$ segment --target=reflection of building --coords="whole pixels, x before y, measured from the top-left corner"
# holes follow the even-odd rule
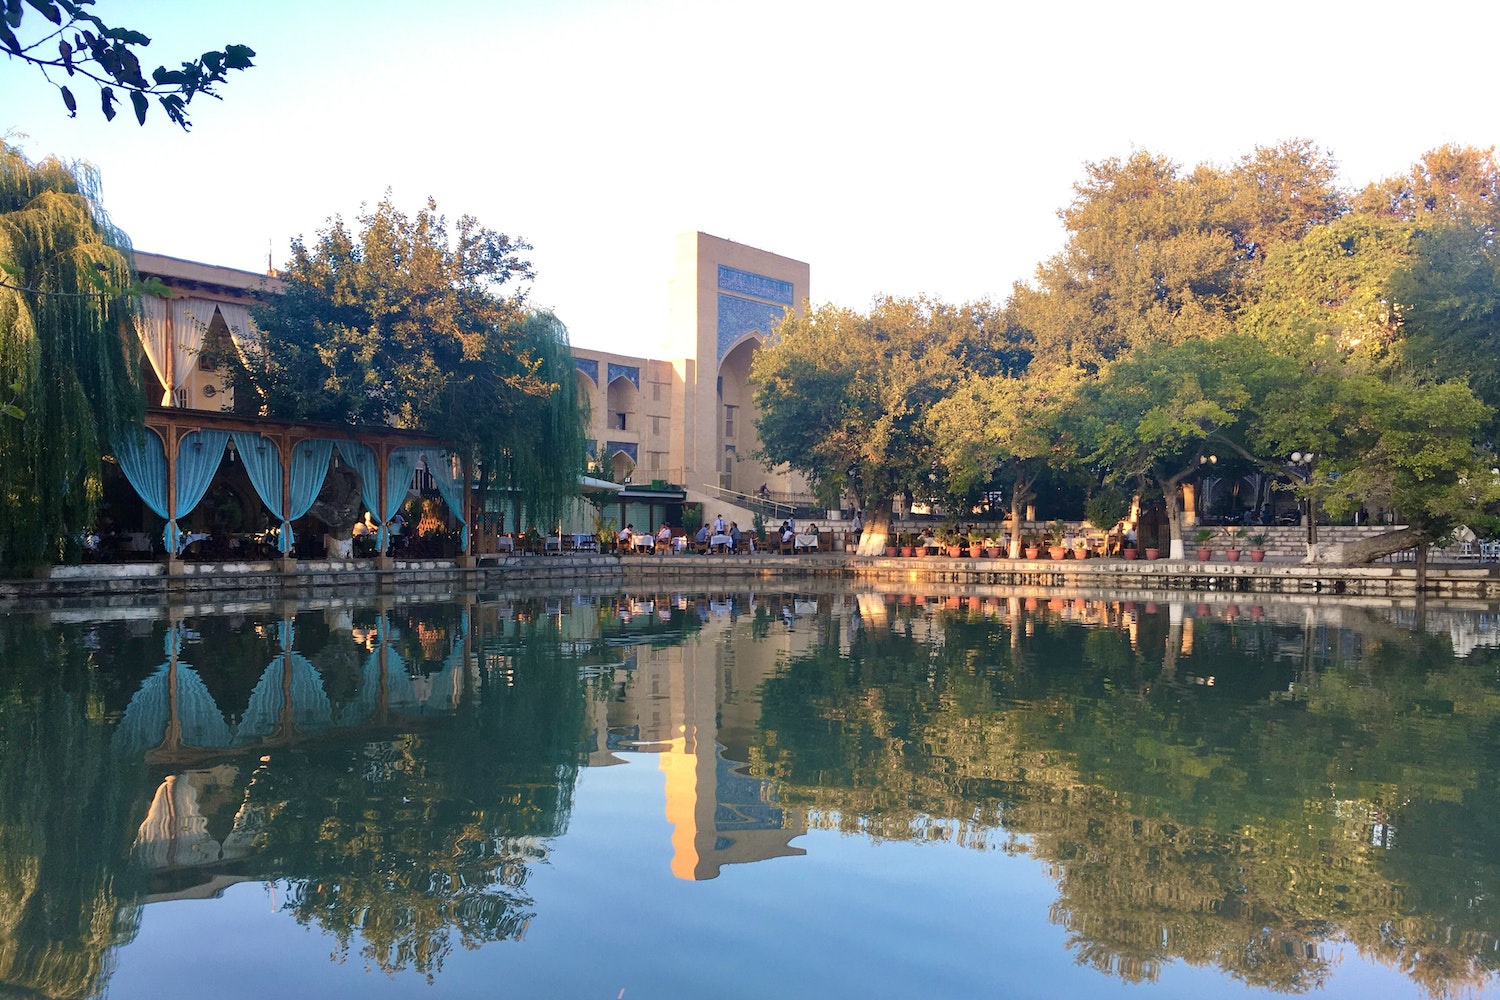
[[[819,637],[810,629],[789,630],[779,627],[765,637],[755,638],[742,597],[709,603],[710,613],[699,635],[670,646],[637,646],[621,699],[600,707],[606,719],[596,721],[596,727],[630,735],[629,748],[658,753],[658,765],[664,776],[666,816],[673,826],[671,872],[681,879],[702,880],[717,877],[721,866],[804,854],[790,842],[807,831],[805,815],[779,805],[774,781],[749,775],[740,759],[746,758],[760,708],[754,692],[786,654],[815,646]],[[613,763],[613,755],[595,754],[590,763]]]
[[[750,358],[787,310],[800,311],[809,294],[809,266],[804,263],[698,232],[677,237],[676,274],[669,291],[667,360],[654,360],[574,348],[580,395],[591,404],[593,454],[619,481],[629,474],[635,481],[664,480],[684,485],[691,491],[719,487],[749,494],[763,483],[776,492],[800,490],[802,482],[783,470],[770,478],[752,457],[758,446],[749,376]]]

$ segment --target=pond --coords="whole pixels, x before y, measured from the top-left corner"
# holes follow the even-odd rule
[[[880,594],[831,591],[693,594],[469,595],[458,601],[342,602],[0,616],[0,994],[55,997],[921,997],[1441,996],[1500,992],[1500,618],[1488,609],[1362,607],[1317,601],[1260,604],[1083,597]]]

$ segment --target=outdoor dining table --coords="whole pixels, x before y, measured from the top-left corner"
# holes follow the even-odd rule
[[[727,552],[733,548],[733,538],[727,534],[714,534],[710,540],[710,549],[716,551],[722,550]]]
[[[655,545],[655,539],[653,535],[647,534],[633,534],[630,539],[631,547],[637,551],[646,552],[654,551]]]
[[[794,539],[794,550],[798,552],[811,550],[816,552],[819,548],[819,535],[815,533],[797,533]]]

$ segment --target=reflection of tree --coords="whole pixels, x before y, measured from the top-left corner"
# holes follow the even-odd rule
[[[366,961],[385,972],[413,969],[433,979],[456,941],[466,947],[522,936],[533,913],[527,886],[531,865],[546,858],[545,840],[566,830],[585,719],[583,694],[577,673],[558,669],[556,635],[544,619],[513,658],[503,678],[481,669],[478,688],[461,703],[457,716],[404,735],[369,739],[360,745],[324,742],[298,753],[276,756],[252,780],[239,821],[242,829],[256,831],[263,857],[274,857],[289,886],[289,907],[299,921],[319,924],[349,950],[357,938]],[[403,626],[431,628],[435,623],[409,621]]]
[[[1500,918],[1491,899],[1500,887],[1500,804],[1487,752],[1500,722],[1500,683],[1480,656],[1457,662],[1423,655],[1428,640],[1382,636],[1313,661],[1299,629],[1195,620],[1191,645],[1160,614],[1137,620],[1134,651],[1121,634],[1068,626],[1053,615],[1017,622],[954,615],[941,623],[897,615],[889,631],[858,633],[846,658],[823,649],[794,659],[762,691],[763,744],[750,755],[756,772],[779,779],[782,802],[806,806],[814,823],[904,839],[943,837],[965,843],[1027,849],[1048,864],[1060,888],[1052,917],[1069,929],[1077,960],[1132,980],[1151,980],[1168,959],[1213,965],[1250,984],[1288,991],[1315,989],[1329,974],[1327,946],[1344,941],[1404,972],[1435,994],[1480,983],[1500,968]],[[1160,670],[1167,643],[1177,656],[1173,673]]]
[[[76,629],[47,634],[24,619],[0,617],[0,744],[0,994],[13,990],[49,997],[86,997],[104,988],[110,969],[110,949],[134,937],[139,914],[122,864],[132,837],[131,798],[142,789],[143,772],[123,766],[110,755],[100,692]]]

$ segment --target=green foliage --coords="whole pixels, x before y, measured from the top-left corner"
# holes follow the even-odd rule
[[[138,51],[150,45],[151,39],[135,29],[112,27],[91,11],[95,0],[0,0],[0,47],[9,58],[36,67],[56,87],[70,117],[77,117],[77,99],[70,86],[54,80],[54,74],[63,73],[70,79],[82,77],[99,85],[100,112],[111,121],[118,111],[117,88],[128,97],[138,123],[144,126],[150,100],[154,98],[171,121],[186,131],[191,127],[187,106],[198,94],[218,98],[216,86],[226,81],[229,72],[251,68],[255,51],[239,43],[203,53],[199,58],[182,62],[177,70],[158,65],[146,78]],[[47,21],[32,38],[21,29],[29,6],[32,16],[26,27],[36,27],[38,14]]]
[[[294,240],[291,260],[281,275],[284,289],[254,310],[265,337],[265,355],[233,369],[237,397],[283,418],[348,424],[391,425],[425,431],[452,443],[479,470],[482,483],[508,489],[507,499],[538,523],[555,524],[585,465],[584,430],[588,419],[579,402],[566,328],[553,314],[528,310],[519,292],[507,294],[506,284],[532,276],[531,265],[519,255],[530,248],[463,215],[452,231],[432,200],[412,217],[400,212],[388,198],[361,217],[358,235],[335,217],[311,244]]]
[[[1129,515],[1131,507],[1131,497],[1117,488],[1107,486],[1097,490],[1085,503],[1085,515],[1089,523],[1102,530],[1108,531]]]
[[[12,148],[0,143],[0,260],[5,266],[0,282],[0,383],[11,387],[4,412],[15,419],[0,420],[0,566],[15,568],[64,559],[77,552],[76,535],[90,525],[100,496],[100,457],[115,431],[140,417],[144,403],[137,380],[138,344],[134,341],[132,304],[122,292],[99,291],[101,278],[105,286],[120,290],[131,285],[128,240],[112,227],[96,199],[97,180],[90,170],[49,159],[33,165]]]
[[[784,462],[804,473],[816,490],[835,497],[851,491],[870,514],[872,529],[893,496],[923,481],[934,487],[935,454],[925,412],[951,391],[966,372],[985,373],[1001,363],[996,352],[981,349],[983,329],[995,319],[987,305],[956,307],[924,299],[883,298],[865,315],[828,304],[803,317],[789,316],[778,326],[775,338],[755,356],[752,367],[764,460],[773,465]]]

